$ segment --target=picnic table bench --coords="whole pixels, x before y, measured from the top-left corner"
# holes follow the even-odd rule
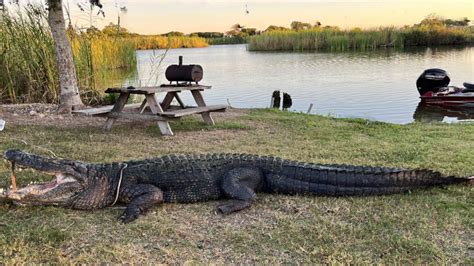
[[[74,113],[108,117],[103,128],[107,131],[111,129],[116,119],[128,119],[138,121],[156,121],[160,130],[163,135],[174,135],[168,121],[179,119],[184,116],[194,114],[201,114],[204,122],[210,125],[215,124],[210,112],[221,112],[226,111],[227,105],[206,105],[203,97],[201,91],[212,88],[204,85],[195,85],[162,85],[158,87],[139,87],[117,88],[109,88],[104,92],[109,93],[119,93],[119,97],[114,105],[107,106],[96,108],[74,111]],[[197,105],[193,107],[186,106],[178,95],[183,91],[190,91]],[[141,104],[126,104],[131,94],[140,94],[146,96]],[[171,103],[175,98],[179,104],[178,109],[171,109]],[[157,97],[157,93],[166,93],[163,101],[160,104]],[[144,110],[149,106],[150,112]],[[126,110],[130,112],[123,112]]]

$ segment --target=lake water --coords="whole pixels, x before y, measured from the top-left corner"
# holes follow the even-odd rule
[[[204,80],[199,84],[212,85],[212,89],[205,92],[205,99],[208,104],[225,104],[229,102],[232,106],[245,108],[256,107],[262,108],[270,106],[271,94],[275,90],[289,93],[294,101],[290,110],[306,112],[310,104],[314,104],[311,113],[342,117],[355,117],[401,124],[414,121],[414,117],[422,121],[454,121],[474,118],[474,112],[459,114],[458,110],[453,111],[419,106],[419,97],[415,84],[416,79],[427,68],[441,68],[447,70],[451,77],[451,85],[461,86],[464,81],[474,81],[474,47],[427,48],[403,50],[384,49],[370,52],[346,52],[342,53],[316,52],[299,53],[293,52],[248,52],[245,45],[224,45],[205,48],[169,50],[159,68],[159,59],[164,50],[155,50],[137,51],[138,65],[138,76],[129,80],[130,84],[146,86],[167,83],[164,74],[166,66],[177,63],[179,54],[184,57],[184,64],[201,64],[204,69]],[[183,94],[185,103],[193,103],[191,96]]]

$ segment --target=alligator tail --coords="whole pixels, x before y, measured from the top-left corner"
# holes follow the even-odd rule
[[[265,174],[265,190],[268,192],[273,192],[285,194],[309,194],[329,196],[355,196],[378,195],[400,193],[416,189],[464,183],[469,184],[473,183],[474,177],[462,178],[451,176],[443,176],[441,173],[429,170],[411,170],[390,168],[370,167],[365,167],[341,165],[328,165],[304,164],[288,162],[280,165],[278,172],[275,168]]]

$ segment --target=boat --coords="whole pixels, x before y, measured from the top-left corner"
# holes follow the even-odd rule
[[[467,82],[463,83],[463,87],[449,86],[450,78],[447,72],[441,69],[434,68],[425,70],[416,81],[416,85],[420,95],[421,102],[432,105],[449,106],[453,106],[465,108],[474,108],[474,84],[468,83]]]

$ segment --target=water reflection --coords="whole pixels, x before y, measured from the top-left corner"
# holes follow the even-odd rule
[[[454,122],[461,121],[470,122],[474,122],[474,107],[470,108],[450,107],[430,105],[420,102],[415,111],[412,117],[418,122],[423,122],[427,123],[432,122]]]
[[[138,73],[137,69],[116,69],[105,72],[102,72],[94,76],[95,86],[102,91],[109,87],[117,87],[133,85],[132,81],[137,79]]]

